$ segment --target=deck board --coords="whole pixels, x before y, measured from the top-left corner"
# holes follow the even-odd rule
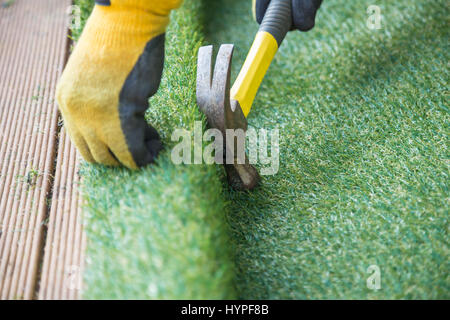
[[[81,278],[84,262],[85,235],[83,231],[83,224],[81,206],[81,198],[78,193],[77,188],[80,182],[78,157],[64,130],[61,133],[58,153],[57,166],[55,177],[45,250],[40,284],[39,299],[80,299],[81,287]]]
[[[80,198],[77,189],[79,178],[77,174],[78,154],[58,125],[60,118],[54,98],[56,84],[65,64],[68,50],[67,8],[71,5],[71,0],[15,0],[9,8],[0,8],[0,233],[0,299],[32,299],[37,297],[39,288],[39,297],[57,299],[79,298],[79,290],[67,290],[65,283],[74,277],[72,271],[67,271],[67,265],[71,268],[77,264],[82,269],[84,238],[79,204]],[[58,234],[58,229],[53,229],[59,218],[63,221],[63,234]],[[48,263],[53,255],[57,257],[54,271]],[[46,281],[55,277],[55,282]],[[45,280],[38,286],[39,279]]]

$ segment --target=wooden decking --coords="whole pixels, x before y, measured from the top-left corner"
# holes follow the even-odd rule
[[[76,299],[80,297],[81,274],[83,267],[85,241],[77,186],[79,182],[78,169],[78,155],[62,128],[54,97],[55,86],[65,64],[69,46],[67,10],[72,0],[15,0],[6,8],[0,6],[0,299]]]

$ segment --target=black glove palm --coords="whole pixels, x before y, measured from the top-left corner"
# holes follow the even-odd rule
[[[301,31],[307,31],[313,28],[315,24],[315,20],[316,14],[323,0],[292,0],[293,22],[293,29],[297,29]],[[256,0],[254,2],[256,19],[258,23],[261,23],[271,0]]]

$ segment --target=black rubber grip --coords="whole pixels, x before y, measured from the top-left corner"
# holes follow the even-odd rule
[[[96,4],[104,6],[109,6],[111,5],[110,0],[96,0],[96,2],[95,0]]]
[[[291,28],[292,24],[292,6],[291,4],[292,0],[271,0],[271,1],[260,26],[259,31],[264,31],[270,33],[277,40],[278,46],[280,46],[286,35]]]

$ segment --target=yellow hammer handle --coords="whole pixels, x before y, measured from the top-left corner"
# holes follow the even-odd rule
[[[245,116],[249,113],[257,92],[266,73],[278,49],[292,25],[292,17],[291,0],[272,0],[268,8],[248,55],[240,72],[231,90],[231,99],[238,101]]]

